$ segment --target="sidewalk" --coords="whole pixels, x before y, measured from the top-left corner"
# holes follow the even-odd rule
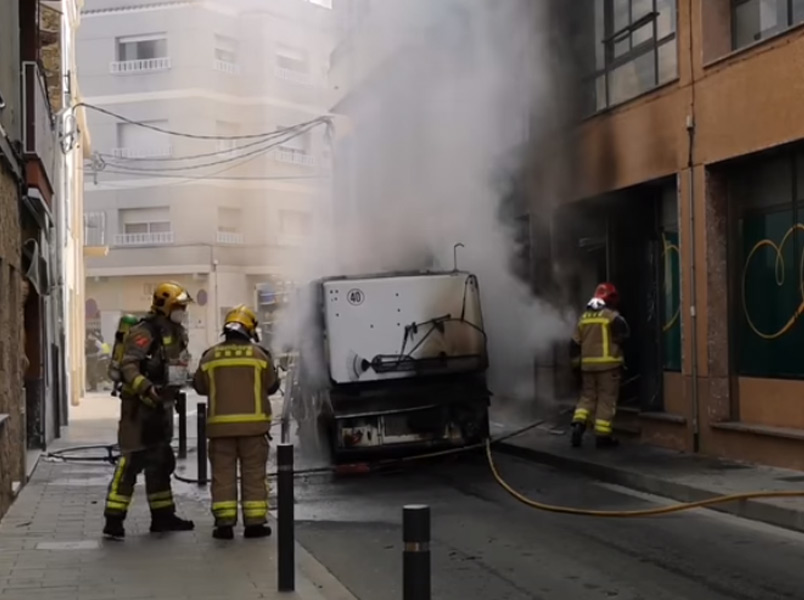
[[[587,434],[582,448],[574,449],[569,446],[569,416],[560,419],[553,417],[541,426],[497,445],[497,450],[527,458],[558,468],[579,472],[601,480],[684,502],[696,501],[721,495],[757,491],[804,491],[804,472],[727,461],[673,451],[645,445],[625,443],[615,450],[597,451],[592,436]],[[715,505],[712,509],[790,529],[804,531],[804,498],[793,498],[749,500]],[[492,435],[496,437],[526,425],[536,419],[524,419],[511,412],[492,414]]]
[[[276,548],[275,535],[267,540],[244,540],[241,535],[231,543],[211,539],[212,518],[209,512],[208,489],[174,481],[174,491],[180,515],[195,520],[196,531],[161,535],[147,533],[150,521],[142,483],[138,487],[127,523],[127,538],[121,542],[104,540],[101,535],[104,494],[113,470],[109,466],[96,463],[64,463],[41,460],[34,474],[0,524],[0,597],[4,600],[195,600],[297,598],[301,600],[354,600],[353,596],[322,566],[297,544],[296,549],[296,594],[279,594],[276,590]],[[91,398],[73,410],[75,419],[60,446],[112,441],[116,420],[107,399],[94,402]]]

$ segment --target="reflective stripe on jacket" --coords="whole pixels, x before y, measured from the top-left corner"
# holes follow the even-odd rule
[[[269,395],[275,392],[278,384],[276,372],[269,353],[258,345],[247,342],[234,342],[228,341],[212,347],[203,354],[194,377],[194,387],[199,394],[208,396],[207,436],[211,438],[263,435],[270,431],[271,409]]]
[[[618,334],[613,326],[614,322],[622,319],[618,312],[609,308],[604,308],[600,310],[587,310],[579,319],[573,339],[581,348],[581,369],[587,371],[601,371],[620,367],[623,363],[623,357],[621,345],[624,336]],[[624,330],[627,331],[627,326],[623,320]]]

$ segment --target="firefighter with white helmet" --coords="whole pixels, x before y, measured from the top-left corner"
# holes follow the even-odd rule
[[[613,447],[619,443],[613,436],[613,421],[619,394],[622,370],[624,365],[622,344],[630,335],[629,326],[617,309],[619,302],[619,293],[612,283],[601,283],[597,287],[594,295],[587,304],[586,309],[579,320],[571,342],[571,356],[575,365],[581,369],[581,398],[573,414],[571,439],[573,448],[580,446],[587,423],[593,422],[597,447]]]
[[[244,536],[248,538],[266,537],[272,532],[267,525],[268,497],[266,475],[272,414],[269,397],[278,390],[279,380],[269,351],[259,345],[257,315],[244,304],[232,309],[226,316],[223,329],[224,341],[208,349],[201,358],[193,382],[198,393],[209,397],[207,423],[212,481],[212,511],[215,521],[213,536],[218,539],[233,539],[238,513],[237,471],[239,461],[241,476],[240,503],[245,527]]]
[[[146,491],[152,519],[150,530],[156,532],[193,530],[193,522],[176,517],[170,479],[175,467],[175,458],[171,445],[173,430],[173,410],[178,392],[188,379],[186,362],[187,332],[182,325],[191,297],[179,283],[165,282],[155,288],[150,313],[131,328],[116,344],[123,344],[115,354],[121,356],[117,377],[121,386],[121,413],[118,431],[118,440],[121,454],[108,490],[104,513],[106,520],[103,534],[116,538],[125,537],[124,523],[139,473],[144,470]]]

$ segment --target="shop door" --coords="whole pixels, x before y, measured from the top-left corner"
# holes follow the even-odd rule
[[[609,222],[609,238],[610,279],[619,289],[621,300],[620,310],[631,327],[631,337],[624,347],[626,369],[623,374],[623,385],[620,398],[620,405],[646,411],[659,411],[662,405],[662,379],[660,305],[659,293],[661,244],[659,233],[658,197],[651,192],[643,190],[631,194],[611,206]]]

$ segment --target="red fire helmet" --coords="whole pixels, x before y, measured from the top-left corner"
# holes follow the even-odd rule
[[[595,291],[594,297],[603,300],[608,305],[614,307],[618,305],[619,301],[619,294],[615,286],[612,283],[604,282],[598,285]]]

